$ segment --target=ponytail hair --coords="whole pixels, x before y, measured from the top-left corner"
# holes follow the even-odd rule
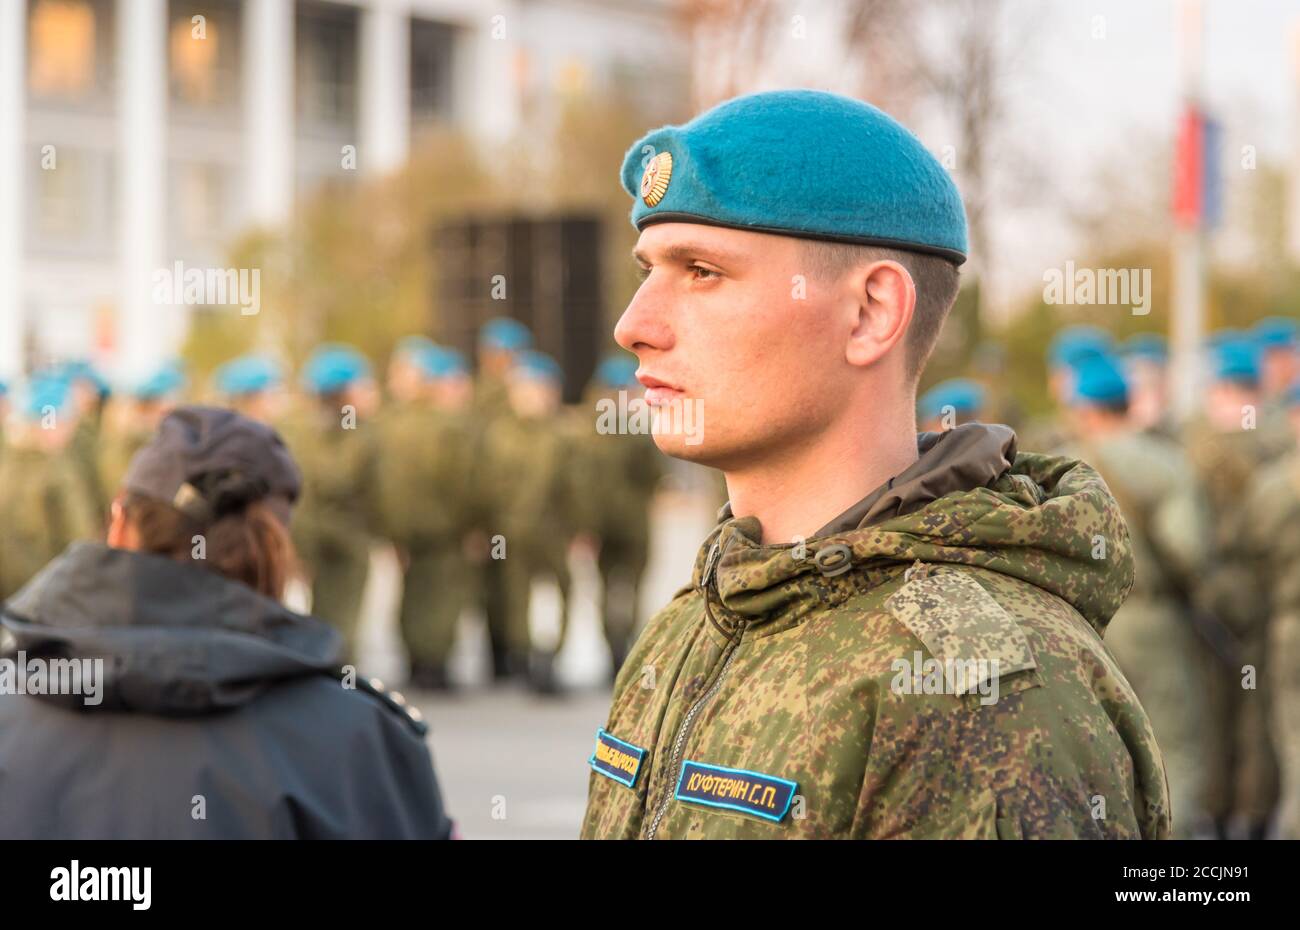
[[[268,497],[265,483],[233,470],[208,473],[190,483],[199,496],[183,509],[127,490],[123,500],[124,516],[139,535],[139,550],[202,567],[245,585],[274,600],[282,600],[287,583],[297,570],[297,558],[286,524],[288,502]]]

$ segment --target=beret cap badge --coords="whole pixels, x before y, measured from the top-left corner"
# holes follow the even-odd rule
[[[672,175],[673,161],[671,153],[664,151],[651,158],[647,164],[640,183],[640,194],[647,206],[653,207],[661,201],[668,187]]]

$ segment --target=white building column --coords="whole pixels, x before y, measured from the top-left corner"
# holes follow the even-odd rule
[[[25,53],[27,29],[27,2],[0,3],[0,380],[11,381],[21,370],[26,316],[22,276],[24,261],[24,214],[23,191],[29,173],[25,157]]]
[[[295,185],[293,162],[294,116],[294,0],[245,0],[243,11],[243,102],[245,126],[246,211],[249,222],[259,226],[276,226],[285,223],[291,216]]]
[[[401,166],[408,159],[410,138],[410,16],[406,3],[395,0],[371,0],[371,4],[362,10],[360,28],[360,142],[357,153],[357,166],[367,175],[385,174]]]
[[[491,144],[507,141],[517,131],[521,116],[520,55],[523,46],[520,40],[524,33],[523,7],[512,0],[501,0],[485,6],[462,38],[458,38],[454,56],[454,96],[458,120],[468,125],[475,136]]]
[[[173,316],[182,308],[153,302],[153,274],[164,267],[165,214],[164,201],[167,172],[166,108],[167,102],[167,0],[119,0],[117,8],[119,107],[120,286],[117,319],[117,355],[114,366],[116,373],[124,378],[141,377],[179,346],[170,344],[181,330]]]

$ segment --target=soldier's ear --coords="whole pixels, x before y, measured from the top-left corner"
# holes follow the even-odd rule
[[[856,305],[856,318],[849,335],[845,358],[852,364],[863,366],[872,364],[892,350],[897,345],[902,346],[915,309],[916,293],[910,274],[900,263],[889,259],[870,263],[854,271],[846,280],[851,302]]]
[[[134,550],[139,549],[139,541],[138,534],[128,520],[123,502],[123,497],[119,494],[112,502],[110,508],[110,518],[106,538],[107,545],[114,548]]]

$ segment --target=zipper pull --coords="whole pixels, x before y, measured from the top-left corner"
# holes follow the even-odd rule
[[[714,575],[719,558],[720,552],[720,544],[716,539],[706,558],[706,562],[700,585],[701,589],[707,589],[713,581]]]

